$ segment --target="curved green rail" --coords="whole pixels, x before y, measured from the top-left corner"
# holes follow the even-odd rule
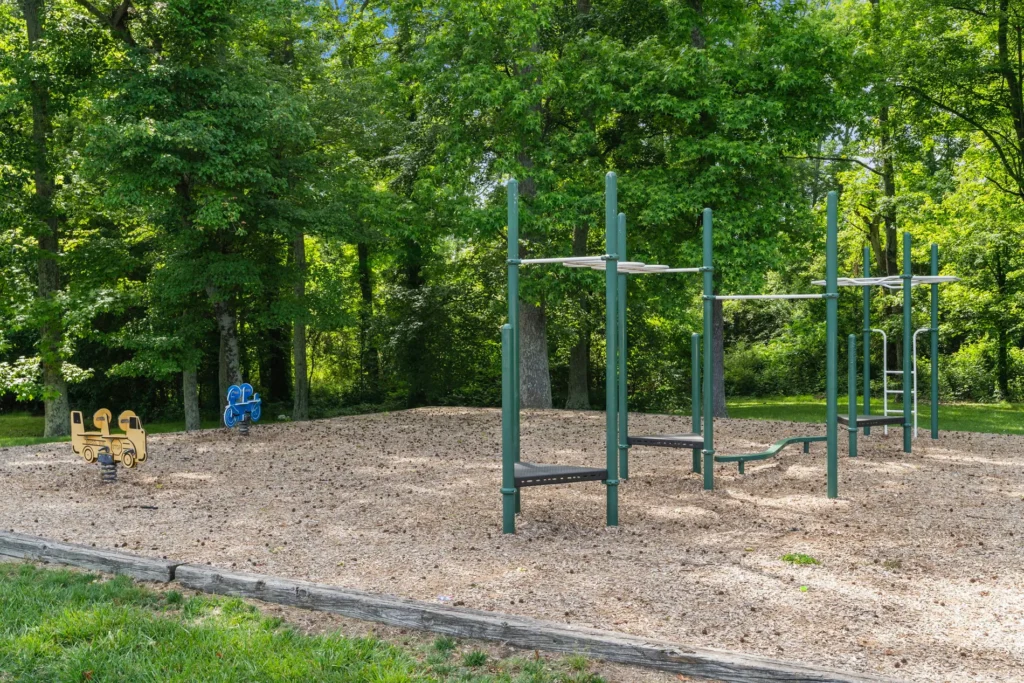
[[[739,471],[740,475],[744,473],[744,466],[746,461],[753,461],[771,458],[787,446],[796,443],[803,443],[805,453],[809,452],[809,444],[813,442],[827,442],[827,436],[797,436],[787,438],[777,442],[764,452],[751,454],[729,455],[724,456],[716,455],[714,457],[715,462],[734,462],[738,463]]]

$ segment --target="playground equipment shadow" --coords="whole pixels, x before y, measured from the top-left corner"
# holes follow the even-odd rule
[[[518,535],[501,535],[499,411],[487,409],[432,408],[291,424],[258,425],[249,438],[224,430],[152,436],[149,460],[136,470],[121,471],[117,485],[101,486],[98,470],[72,455],[67,443],[0,449],[0,526],[23,533],[426,600],[616,630],[682,644],[714,647],[917,681],[1013,680],[1024,667],[1019,628],[1024,615],[1024,549],[1019,522],[1024,506],[1024,437],[944,432],[936,442],[921,434],[911,455],[901,453],[900,429],[860,439],[860,458],[845,458],[845,439],[840,439],[839,501],[825,498],[824,444],[812,444],[810,455],[795,446],[771,460],[748,464],[745,478],[731,464],[717,467],[715,492],[703,492],[699,477],[690,473],[690,451],[634,448],[630,481],[622,486],[620,528],[604,528],[604,486],[592,483],[524,489]],[[604,461],[603,412],[523,411],[523,456],[541,462],[590,465]],[[715,421],[720,454],[751,452],[787,436],[823,434],[823,425],[734,419]],[[630,423],[639,434],[685,432],[689,418],[635,414]],[[814,558],[817,562],[788,563],[785,556]]]

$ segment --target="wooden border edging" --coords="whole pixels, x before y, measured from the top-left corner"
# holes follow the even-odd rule
[[[55,563],[114,574],[126,575],[138,580],[164,582],[172,582],[178,563],[135,555],[128,553],[48,540],[42,538],[9,532],[0,532],[0,558],[6,557],[34,561]]]
[[[688,648],[613,632],[542,621],[525,617],[443,606],[409,599],[345,589],[304,581],[222,570],[206,566],[183,564],[175,569],[175,580],[185,587],[204,592],[256,599],[268,602],[340,614],[347,617],[399,627],[436,632],[454,637],[498,641],[520,648],[583,654],[602,660],[739,683],[776,681],[800,683],[881,681],[885,679],[864,675],[848,674],[823,668],[706,648]]]
[[[520,648],[586,655],[601,660],[738,683],[760,683],[779,681],[798,683],[860,683],[892,680],[709,648],[689,647],[614,632],[555,623],[520,616],[450,607],[410,599],[341,588],[299,580],[224,570],[202,565],[181,564],[127,553],[53,541],[17,533],[0,531],[0,560],[11,559],[46,562],[123,575],[144,581],[175,582],[194,590],[340,614],[350,618],[471,639],[497,641]]]

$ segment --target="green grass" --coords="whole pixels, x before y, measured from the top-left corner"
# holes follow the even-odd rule
[[[458,644],[441,652],[430,644],[397,646],[372,638],[348,638],[336,634],[308,636],[291,629],[279,619],[265,617],[254,607],[238,599],[203,596],[187,598],[174,591],[159,593],[120,577],[108,581],[94,575],[64,570],[44,570],[30,565],[0,564],[0,681],[46,681],[55,683],[125,681],[327,681],[395,683],[421,681],[592,683],[600,680],[571,662],[521,658],[490,660],[485,653],[471,649],[461,659],[451,657]]]
[[[942,404],[940,415],[940,430],[1007,434],[1024,434],[1024,404],[1002,403],[985,404],[973,403]],[[823,397],[806,395],[787,397],[741,397],[728,399],[729,417],[739,418],[821,423],[825,422],[825,403]],[[68,441],[69,437],[43,438],[43,418],[25,413],[0,415],[0,447],[27,445],[63,441]],[[151,434],[180,431],[184,430],[184,422],[146,423],[146,431]],[[920,404],[919,427],[926,431],[930,428],[930,404]],[[874,400],[871,411],[875,414],[882,414],[882,400]],[[839,402],[839,413],[847,412],[847,399],[842,395]],[[218,427],[220,423],[215,420],[202,422],[203,429]],[[274,418],[264,416],[263,423],[276,422]]]
[[[989,404],[967,403],[941,404],[939,426],[942,431],[962,431],[1007,434],[1024,434],[1024,404],[998,403]],[[729,416],[736,418],[825,423],[825,401],[823,397],[811,396],[790,397],[766,397],[732,398],[727,401]],[[926,433],[930,428],[930,405],[921,403],[918,423],[921,430]],[[882,400],[872,400],[872,414],[882,414]],[[849,409],[845,395],[839,399],[839,413],[844,414]],[[899,404],[890,403],[891,407],[900,408]]]
[[[44,421],[43,416],[34,416],[27,413],[0,414],[0,447],[5,447],[69,441],[71,437],[43,437]],[[184,431],[184,420],[171,422],[143,423],[148,434],[153,434]],[[201,424],[203,429],[217,428],[221,424],[216,420],[204,420]],[[277,420],[265,416],[260,423],[271,423]],[[93,430],[89,416],[85,416],[87,429]]]
[[[802,553],[794,553],[785,555],[781,559],[785,562],[796,565],[808,566],[813,565],[819,565],[820,561],[813,557]]]

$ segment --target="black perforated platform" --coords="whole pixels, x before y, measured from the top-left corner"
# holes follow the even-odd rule
[[[866,427],[890,425],[897,425],[902,426],[903,422],[903,416],[878,416],[874,415],[864,416],[857,416],[857,427]],[[838,424],[849,425],[849,416],[837,415]]]
[[[515,466],[515,484],[517,488],[521,487],[606,480],[608,475],[607,469],[583,467],[517,462]]]
[[[703,436],[691,433],[689,434],[665,435],[654,435],[628,436],[627,441],[629,445],[662,447],[677,448],[686,448],[690,449],[703,447]]]

